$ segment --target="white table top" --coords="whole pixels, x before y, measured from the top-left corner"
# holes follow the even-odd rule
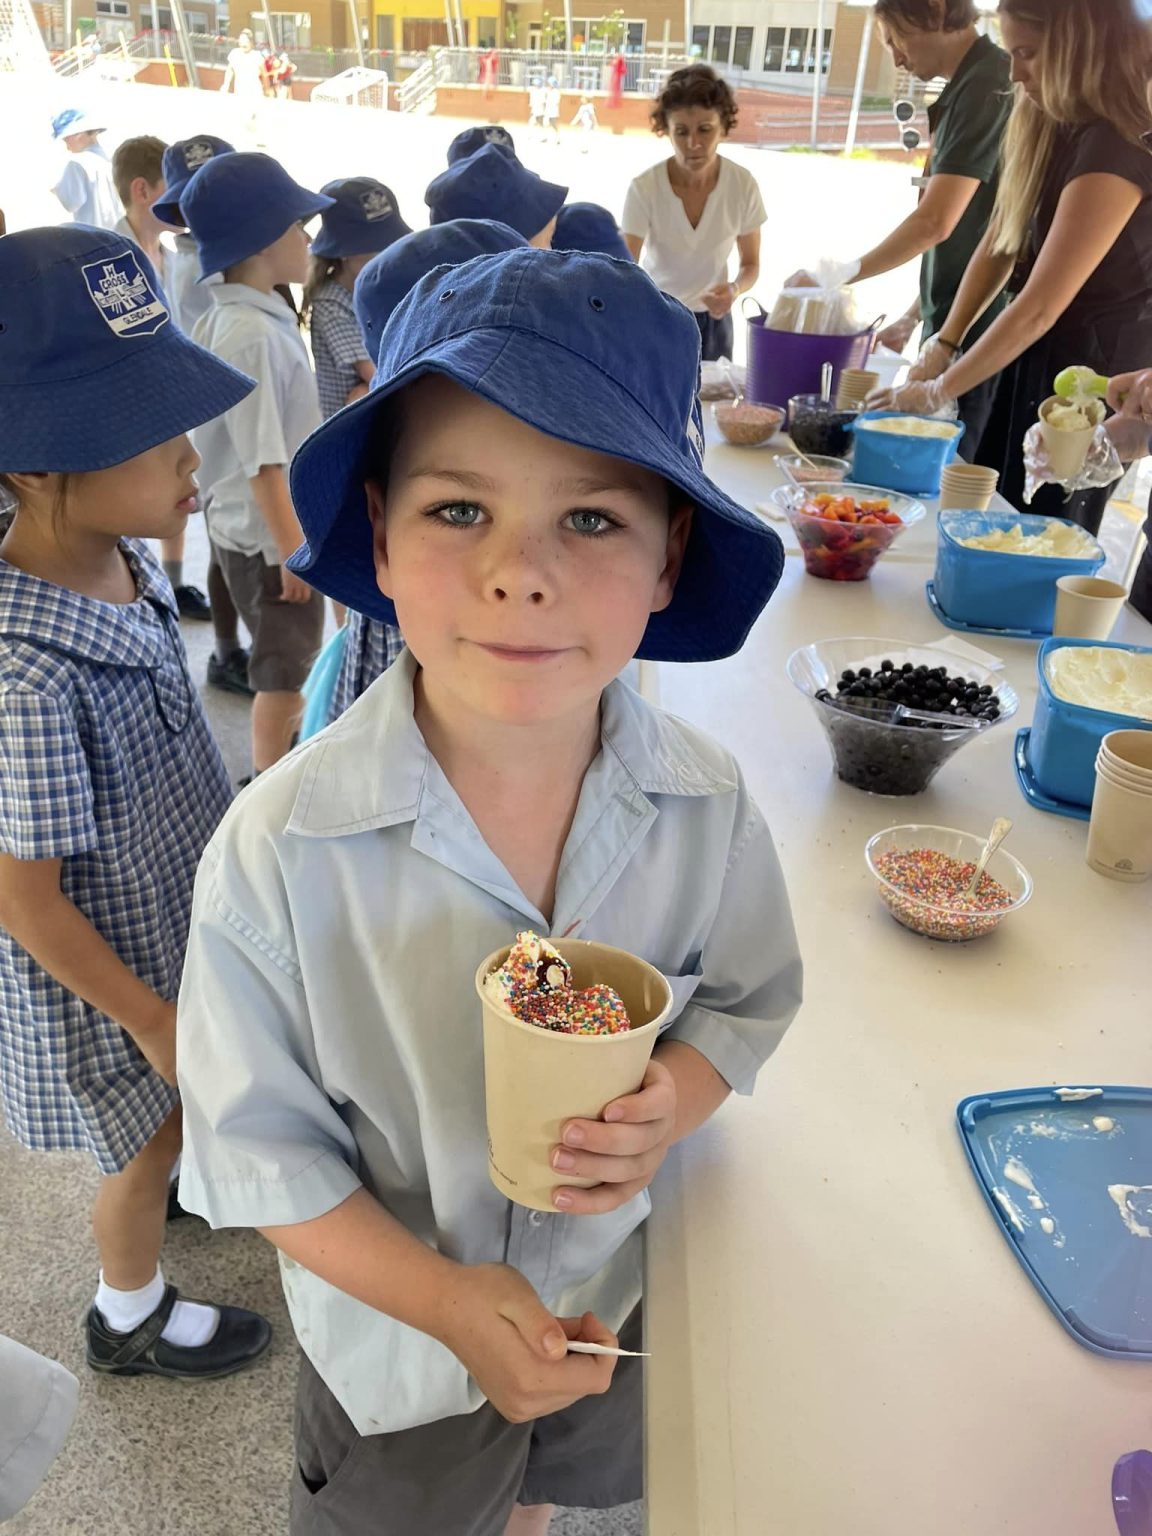
[[[964,747],[921,797],[873,798],[839,783],[812,707],[788,682],[783,663],[797,645],[852,633],[922,642],[946,638],[922,595],[934,558],[934,516],[921,528],[906,535],[908,560],[885,556],[866,583],[838,584],[806,577],[798,553],[788,558],[782,584],[739,656],[718,664],[656,668],[661,703],[713,733],[735,752],[777,837],[806,965],[806,1004],[750,1100],[734,1100],[671,1157],[658,1179],[648,1238],[648,1515],[650,1536],[991,1536],[1107,1536],[1114,1460],[1148,1442],[1152,1367],[1096,1357],[1063,1332],[1007,1247],[970,1174],[955,1126],[956,1103],[976,1091],[1069,1083],[1149,1082],[1149,986],[1144,958],[1152,928],[1152,888],[1100,878],[1084,864],[1087,824],[1032,811],[1016,788],[1011,759],[1016,728],[1032,719],[1036,645],[971,637],[1001,658],[1022,703],[1017,718]],[[991,937],[967,946],[932,943],[902,930],[879,905],[862,857],[868,835],[890,824],[916,820],[983,831],[999,813],[1015,819],[1009,847],[1034,875],[1035,898]],[[746,506],[778,482],[767,451],[709,447],[708,471]],[[1127,608],[1114,637],[1152,644],[1152,631]]]

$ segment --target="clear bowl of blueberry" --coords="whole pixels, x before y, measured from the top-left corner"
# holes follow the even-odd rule
[[[838,778],[854,787],[880,795],[903,796],[923,792],[939,770],[965,743],[981,738],[1017,712],[1019,701],[1015,691],[997,674],[942,649],[913,645],[899,640],[868,637],[849,637],[818,642],[799,648],[789,658],[786,669],[793,684],[811,700],[830,743]]]

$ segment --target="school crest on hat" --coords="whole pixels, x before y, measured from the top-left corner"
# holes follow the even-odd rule
[[[511,148],[513,142],[510,135],[502,126],[492,126],[484,131],[484,138],[485,142]]]
[[[189,173],[194,171],[215,157],[216,152],[212,144],[205,140],[194,140],[188,142],[184,147],[184,157]]]
[[[391,216],[395,211],[394,205],[383,188],[371,188],[360,194],[360,206],[365,218],[370,222]]]
[[[90,296],[109,328],[119,337],[152,336],[170,320],[168,309],[153,287],[133,252],[126,250],[120,254],[83,265],[80,270]]]

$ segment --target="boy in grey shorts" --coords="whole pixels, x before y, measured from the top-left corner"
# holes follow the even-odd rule
[[[207,158],[181,191],[180,212],[196,241],[203,275],[223,274],[223,282],[210,286],[212,306],[195,324],[192,335],[203,346],[257,380],[257,388],[241,404],[192,434],[202,461],[201,490],[212,543],[230,595],[252,637],[247,680],[253,692],[252,755],[254,775],[272,766],[290,747],[302,714],[302,688],[323,637],[322,596],[287,569],[285,562],[302,538],[288,490],[287,467],[295,451],[321,420],[315,377],[293,314],[274,288],[306,279],[310,246],[301,224],[330,205],[332,200],[299,187],[274,159],[262,154],[231,153]]]
[[[569,1352],[569,1340],[638,1348],[642,1224],[650,1208],[649,1185],[672,1144],[690,1134],[735,1090],[747,1094],[799,1006],[800,960],[772,838],[729,753],[690,726],[650,706],[618,679],[629,658],[712,661],[737,651],[778,582],[783,554],[773,530],[726,498],[702,472],[696,322],[632,263],[520,248],[433,270],[400,302],[384,330],[371,392],[329,420],[295,457],[291,487],[307,540],[290,567],[351,609],[402,627],[408,649],[340,718],[257,783],[227,814],[200,867],[178,1025],[178,1068],[186,1128],[180,1200],[215,1225],[254,1225],[278,1248],[285,1291],[301,1350],[291,1531],[301,1536],[543,1536],[556,1503],[611,1508],[641,1495],[640,1362]],[[667,976],[675,1004],[639,1090],[561,1128],[551,1212],[511,1204],[488,1179],[482,1035],[473,975],[482,958],[524,929],[609,941],[645,958]]]

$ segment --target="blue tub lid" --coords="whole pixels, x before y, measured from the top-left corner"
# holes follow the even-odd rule
[[[1037,664],[1040,692],[1045,699],[1056,708],[1072,710],[1108,721],[1116,722],[1114,729],[1152,729],[1152,723],[1142,717],[1124,714],[1072,703],[1059,698],[1051,689],[1046,668],[1046,657],[1059,648],[1094,648],[1115,650],[1138,654],[1152,654],[1152,647],[1120,642],[1114,642],[1058,636],[1053,636],[1042,642],[1037,653]]]
[[[1095,553],[1077,557],[1060,557],[1010,554],[1011,560],[1026,562],[1029,568],[1042,564],[1059,569],[1060,575],[1083,571],[1086,575],[1100,567],[1106,560],[1106,553],[1094,536],[1071,520],[1006,509],[989,509],[985,511],[973,511],[951,508],[939,511],[937,523],[940,536],[962,548],[959,539],[976,536],[997,529],[1005,531],[1018,525],[1025,536],[1042,533],[1055,523],[1076,529],[1092,541]],[[967,552],[973,556],[1005,556],[1003,551],[974,549]]]
[[[948,422],[935,417],[921,415],[913,412],[894,410],[876,410],[868,412],[861,412],[849,427],[849,431],[856,431],[872,422],[885,419],[906,419],[931,421],[936,425],[949,427],[953,429],[951,436],[927,436],[920,440],[927,442],[937,441],[942,442],[955,441],[964,435],[966,428],[964,423],[957,421]]]
[[[1080,1344],[1101,1355],[1152,1360],[1152,1089],[1091,1085],[1025,1089],[971,1096],[959,1104],[956,1118],[965,1150],[983,1196],[1016,1258],[1059,1321]]]

